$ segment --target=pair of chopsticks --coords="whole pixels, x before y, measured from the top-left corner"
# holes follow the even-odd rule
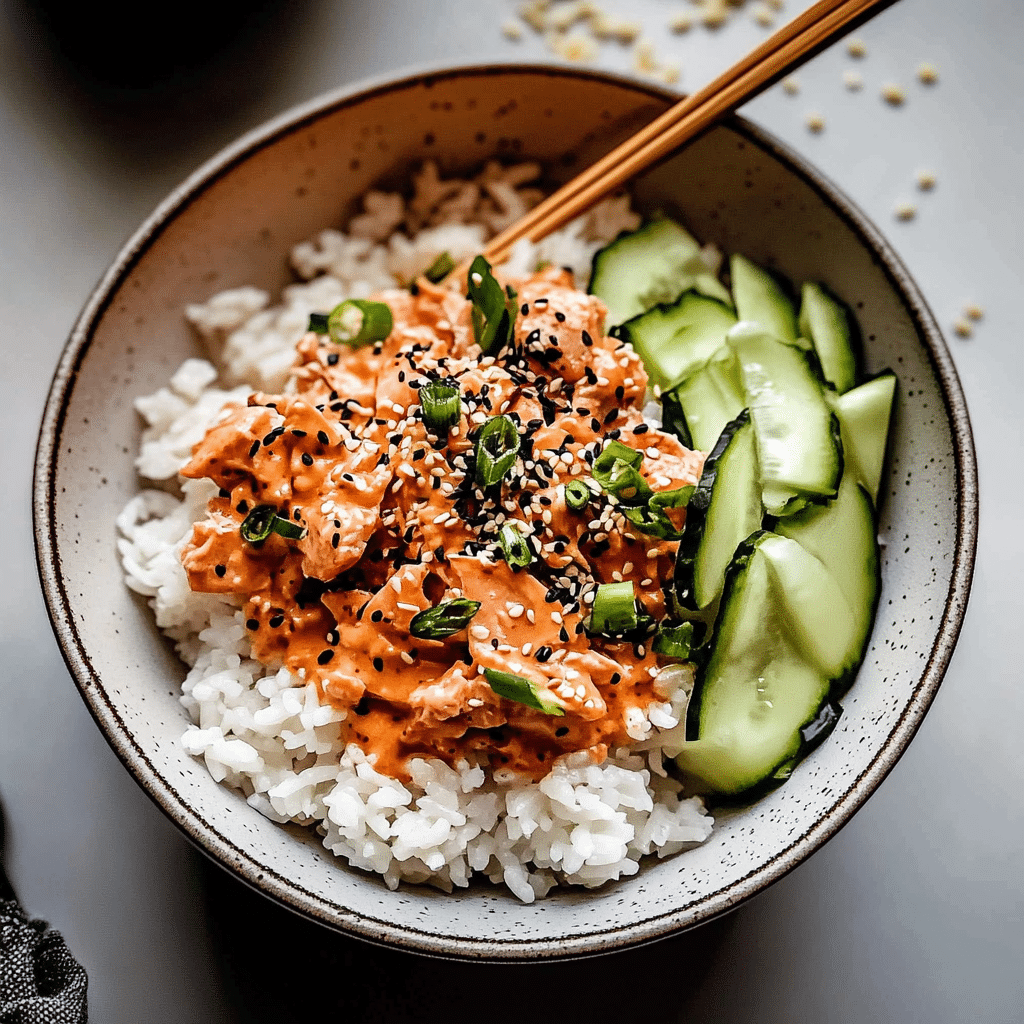
[[[635,176],[657,163],[723,116],[780,79],[842,36],[890,5],[896,0],[819,0],[701,90],[682,100],[539,204],[487,244],[483,255],[494,264],[507,259],[514,244],[524,237],[536,242],[580,215]],[[461,278],[469,266],[457,268]]]

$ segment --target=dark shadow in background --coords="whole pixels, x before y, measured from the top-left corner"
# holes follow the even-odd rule
[[[222,972],[223,989],[240,1023],[305,1024],[322,1016],[352,1024],[479,1024],[545,1024],[550,1021],[679,1020],[685,1016],[686,994],[695,994],[713,967],[736,916],[729,915],[678,936],[634,949],[574,961],[510,965],[447,961],[382,948],[344,936],[302,918],[253,891],[203,856],[199,876],[208,913],[210,940]]]
[[[131,168],[155,167],[182,143],[205,154],[238,132],[277,112],[260,106],[311,44],[308,30],[316,5],[309,0],[186,0],[127,8],[122,5],[71,3],[55,0],[8,0],[8,14],[20,54],[36,89],[46,93],[48,101],[71,107],[97,143],[112,149]]]

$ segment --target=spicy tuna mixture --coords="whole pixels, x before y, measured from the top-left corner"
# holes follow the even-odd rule
[[[245,407],[232,406],[196,447],[183,476],[210,478],[221,488],[182,554],[192,590],[241,596],[254,657],[269,667],[284,666],[317,688],[321,701],[351,711],[340,726],[346,739],[374,757],[378,772],[404,779],[409,758],[433,755],[454,766],[463,759],[541,778],[559,755],[586,749],[597,763],[612,749],[643,737],[647,706],[662,699],[654,680],[663,661],[644,643],[591,635],[584,625],[598,585],[631,580],[643,611],[658,620],[666,613],[663,583],[670,578],[677,544],[636,531],[589,473],[607,443],[614,440],[644,455],[638,471],[653,491],[669,491],[697,483],[704,458],[644,419],[647,374],[632,348],[603,334],[603,302],[574,288],[566,271],[547,270],[515,283],[518,310],[510,343],[485,358],[474,341],[471,302],[458,292],[421,282],[415,294],[397,289],[377,296],[390,307],[394,324],[386,340],[353,350],[311,331],[299,343],[294,389],[283,395],[253,394]],[[495,417],[508,417],[519,436],[516,460],[496,484],[481,484],[476,469],[477,437]],[[457,600],[480,603],[465,627],[439,640],[413,636],[412,619],[434,606]],[[420,390],[439,380],[457,385],[462,405],[456,425],[438,431],[425,424]],[[552,714],[499,695],[488,682],[485,669],[526,677],[560,713]],[[242,539],[241,524],[260,505],[297,526],[292,538],[273,532],[258,544]],[[511,564],[501,542],[502,527],[518,529],[529,550]],[[567,505],[566,484],[578,495],[581,482],[589,492],[582,508]]]

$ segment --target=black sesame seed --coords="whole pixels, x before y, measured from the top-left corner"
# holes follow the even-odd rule
[[[317,434],[317,438],[321,444],[325,445],[329,444],[329,438],[325,431],[321,430]]]
[[[633,428],[632,433],[635,435],[639,435],[648,432],[649,428],[648,424],[642,423]]]
[[[339,359],[339,354],[331,352],[327,357],[327,361],[328,365],[334,366],[338,363]]]
[[[561,323],[564,322],[566,318],[564,314],[556,311],[554,315],[556,320]]]
[[[622,677],[620,673],[616,672],[611,676],[610,681],[610,685],[617,685],[621,681]]]
[[[548,661],[553,653],[553,649],[545,644],[537,650],[534,656],[536,660],[543,663]]]
[[[223,564],[217,564],[215,567],[215,572],[217,576],[223,578],[226,574],[226,566]]]
[[[272,628],[278,628],[283,624],[284,620],[284,614],[278,614],[269,619],[269,626]]]
[[[251,618],[246,621],[246,626],[250,631],[254,631],[258,630],[259,626],[259,622],[256,618]]]
[[[249,451],[249,458],[253,458],[257,453],[260,447],[260,441],[256,439],[253,443]]]
[[[593,339],[586,330],[581,332],[581,339],[585,347],[591,347],[593,344]]]
[[[373,660],[373,666],[376,671],[381,672],[383,671],[384,667],[383,659],[379,657],[375,657]]]
[[[557,737],[562,737],[566,736],[569,732],[569,728],[564,726],[557,728],[554,735]]]
[[[291,434],[295,437],[302,438],[307,436],[307,432],[303,430],[299,429],[292,429]]]
[[[525,302],[520,309],[521,315],[526,316],[529,311],[529,305]]]
[[[612,408],[605,416],[603,420],[604,425],[608,425],[615,421],[620,411],[616,408]]]
[[[334,657],[335,651],[331,649],[325,649],[318,655],[317,664],[322,666],[328,664]]]
[[[559,639],[564,643],[568,642],[570,638],[568,633],[564,626],[562,626],[559,632]]]
[[[381,609],[376,609],[371,615],[371,620],[376,623],[380,622],[383,618],[383,613]]]
[[[313,465],[314,461],[313,457],[308,452],[304,452],[301,456],[301,460],[304,465],[308,467]]]
[[[340,541],[340,534],[335,532],[332,536],[332,548],[337,549],[339,545]]]

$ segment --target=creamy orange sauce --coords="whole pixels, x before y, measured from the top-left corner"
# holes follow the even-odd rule
[[[321,699],[348,711],[342,733],[376,758],[377,770],[404,779],[410,756],[437,756],[451,764],[463,758],[541,778],[559,755],[585,749],[599,762],[611,747],[629,744],[627,713],[660,698],[653,683],[660,661],[646,645],[590,638],[582,626],[598,583],[629,580],[649,615],[665,615],[663,583],[671,577],[676,543],[638,533],[601,492],[579,513],[566,506],[564,484],[589,478],[590,465],[610,437],[645,453],[641,471],[656,492],[696,483],[704,457],[642,421],[647,376],[633,349],[603,335],[604,306],[598,299],[575,290],[566,271],[548,270],[517,283],[519,311],[513,344],[494,358],[483,358],[473,340],[469,301],[453,290],[423,284],[416,295],[395,290],[376,297],[391,306],[395,325],[386,341],[352,351],[311,332],[299,342],[294,394],[250,396],[248,406],[232,408],[196,447],[183,475],[210,478],[221,488],[182,554],[192,590],[241,595],[254,657],[272,668],[283,666],[316,685]],[[488,417],[510,415],[522,435],[520,458],[496,494],[482,494],[473,481],[474,434]],[[468,627],[443,640],[419,640],[408,631],[415,614],[455,596],[481,602]],[[457,380],[463,397],[460,423],[440,438],[423,424],[418,389],[437,377]],[[486,683],[485,667],[524,676],[556,697],[566,714],[555,717],[499,696]],[[307,531],[300,540],[272,534],[259,546],[243,541],[238,529],[250,509],[266,503]],[[501,559],[497,532],[512,521],[537,547],[532,565],[516,572]]]

